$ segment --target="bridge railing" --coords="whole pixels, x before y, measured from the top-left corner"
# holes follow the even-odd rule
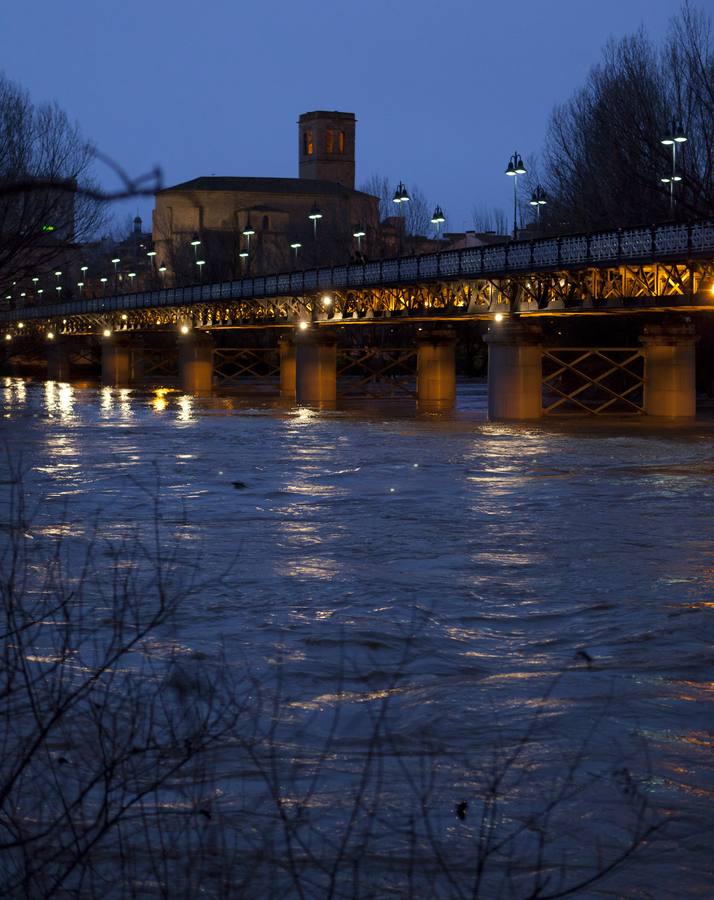
[[[220,300],[246,300],[306,294],[322,290],[370,287],[483,276],[496,276],[591,265],[598,266],[638,261],[652,262],[670,259],[686,259],[714,251],[714,220],[686,223],[674,223],[640,228],[622,229],[481,246],[422,255],[246,278],[234,281],[202,284],[67,302],[60,304],[1,311],[0,321],[13,321],[19,318],[47,318],[128,310],[184,306]]]

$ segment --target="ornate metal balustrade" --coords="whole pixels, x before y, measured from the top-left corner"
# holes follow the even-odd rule
[[[543,351],[542,369],[543,414],[587,413],[592,415],[613,414],[643,414],[644,366],[644,352],[638,348],[548,348]]]
[[[501,308],[521,313],[556,312],[560,309],[587,309],[617,305],[634,305],[647,298],[670,297],[675,305],[702,305],[697,296],[714,286],[714,222],[706,221],[514,242],[411,257],[241,279],[236,281],[198,285],[0,311],[0,322],[9,325],[19,320],[64,321],[59,330],[90,330],[110,320],[120,329],[171,327],[184,316],[202,327],[225,327],[286,325],[303,318],[328,319],[319,297],[326,291],[337,298],[329,317],[337,320],[417,315],[432,319],[441,316],[485,315]]]

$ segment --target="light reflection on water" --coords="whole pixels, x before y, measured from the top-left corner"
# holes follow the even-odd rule
[[[566,741],[602,715],[593,764],[614,765],[635,734],[647,734],[654,773],[652,790],[702,832],[712,824],[706,801],[714,789],[711,735],[714,707],[711,667],[714,637],[713,424],[709,418],[682,429],[638,423],[549,422],[509,426],[485,422],[483,389],[467,391],[456,414],[418,418],[411,407],[353,407],[326,414],[230,398],[196,399],[176,391],[134,392],[5,379],[2,392],[2,435],[11,451],[33,464],[27,486],[33,501],[52,500],[40,507],[36,540],[85,534],[66,520],[97,522],[100,533],[115,539],[151,526],[156,489],[174,541],[207,572],[226,572],[203,601],[184,611],[180,639],[188,648],[212,651],[224,640],[230,657],[245,654],[259,667],[283,666],[295,709],[320,710],[340,701],[334,687],[347,658],[347,696],[364,708],[390,690],[401,741],[436,738],[447,747],[479,740],[493,713],[514,730],[524,729],[556,674],[566,672],[559,694],[546,703],[552,734]],[[709,864],[685,843],[680,847],[679,882]],[[400,664],[407,636],[413,651],[398,690],[377,682]],[[70,495],[67,519],[56,509]]]

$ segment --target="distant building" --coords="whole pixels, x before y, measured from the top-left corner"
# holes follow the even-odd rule
[[[197,261],[204,261],[203,276],[208,280],[323,265],[346,263],[355,258],[358,243],[353,234],[358,227],[366,234],[360,240],[362,252],[369,255],[379,232],[379,199],[355,189],[355,117],[352,113],[317,111],[301,115],[298,124],[299,178],[236,176],[202,176],[157,192],[153,220],[153,246],[157,252],[156,261],[166,265],[169,273],[182,280],[196,275]]]

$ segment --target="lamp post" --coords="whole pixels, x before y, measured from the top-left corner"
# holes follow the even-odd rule
[[[405,226],[404,205],[402,204],[409,202],[410,198],[406,188],[402,181],[400,181],[396,189],[392,201],[399,206],[398,207],[401,222],[400,237],[400,255],[403,249],[403,242]]]
[[[111,260],[114,266],[114,287],[115,293],[118,292],[118,265],[120,261],[121,261],[119,257],[115,256]]]
[[[201,244],[201,241],[199,237],[198,233],[193,233],[192,239],[190,243],[193,248],[194,252],[194,259],[197,263],[198,258],[197,253],[198,255],[198,248]]]
[[[294,251],[294,258],[295,266],[297,269],[298,255],[299,251],[302,246],[301,242],[295,241],[290,244],[291,249]]]
[[[440,239],[440,235],[441,227],[445,221],[445,217],[439,205],[437,205],[434,210],[431,220],[431,223],[436,226],[436,236],[437,240]]]
[[[198,267],[199,271],[200,281],[203,281],[203,268],[205,265],[205,260],[201,259],[197,259],[196,262],[196,266]]]
[[[250,254],[250,242],[251,236],[255,235],[255,230],[252,226],[250,222],[250,217],[248,219],[242,233],[247,239],[247,246],[248,254]]]
[[[239,253],[239,258],[244,262],[245,268],[244,274],[247,275],[248,271],[248,264],[249,254],[246,249],[241,249]]]
[[[163,262],[161,262],[158,268],[159,273],[162,285],[163,287],[165,274],[167,268]]]
[[[517,239],[518,233],[517,202],[518,204],[517,191],[517,187],[518,175],[526,174],[526,170],[522,160],[517,150],[509,160],[505,174],[514,179],[514,222],[513,233],[514,239]]]
[[[672,169],[671,176],[661,178],[662,183],[669,184],[670,198],[670,217],[674,216],[675,203],[674,192],[674,183],[682,180],[681,176],[677,174],[676,167],[676,160],[677,146],[689,140],[684,134],[681,124],[677,125],[673,119],[671,125],[671,132],[660,140],[663,145],[672,147]]]
[[[531,200],[529,201],[530,205],[535,207],[536,211],[536,222],[540,223],[540,216],[541,206],[546,205],[547,201],[547,197],[546,193],[540,184],[538,184],[533,192]]]
[[[308,218],[312,221],[313,227],[314,253],[315,258],[314,261],[316,267],[318,258],[317,249],[317,226],[318,220],[322,218],[322,214],[316,203],[314,203],[309,214]]]
[[[146,254],[149,260],[150,282],[153,286],[154,282],[154,274],[155,258],[158,252],[152,249],[148,251],[147,250]]]
[[[361,250],[361,240],[367,235],[362,225],[357,225],[353,231],[353,237],[357,240],[358,246],[357,251],[358,257],[360,260],[362,255]]]

